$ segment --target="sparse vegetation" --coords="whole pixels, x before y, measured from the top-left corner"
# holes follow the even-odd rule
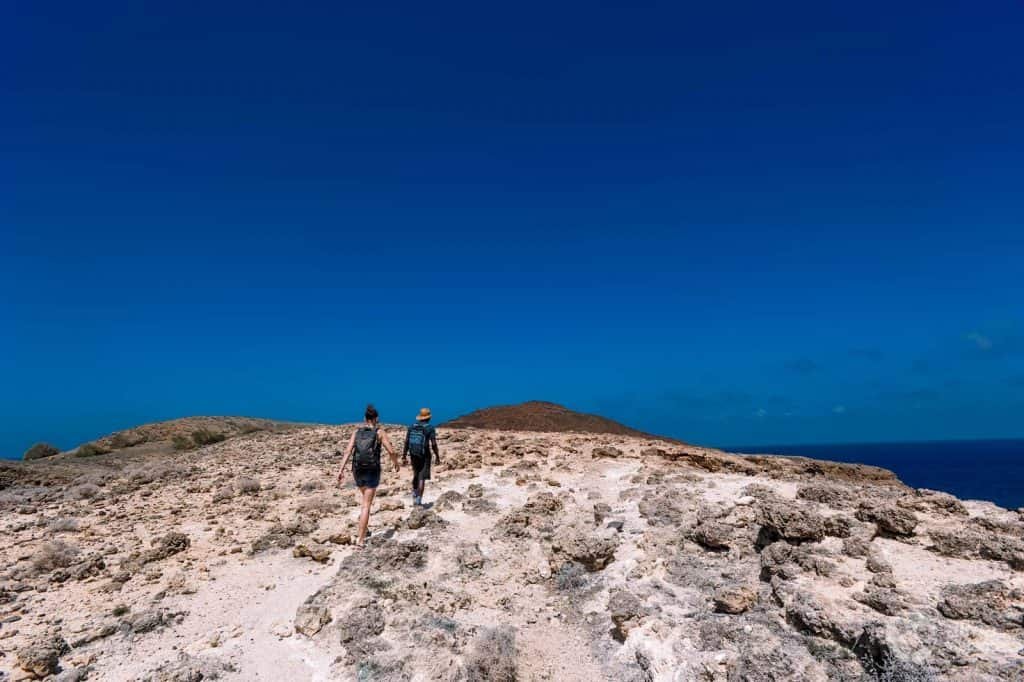
[[[316,517],[335,511],[338,507],[338,503],[331,499],[317,496],[304,499],[297,504],[296,511],[301,514],[305,514]]]
[[[27,461],[50,457],[59,454],[60,450],[49,443],[41,442],[30,447],[23,455],[23,460]]]
[[[938,678],[927,668],[909,661],[899,660],[890,656],[879,664],[869,661],[865,665],[865,669],[873,682],[935,682]]]
[[[75,456],[80,457],[91,457],[110,453],[110,450],[101,446],[93,442],[81,445],[75,452]]]
[[[192,440],[196,447],[199,447],[224,441],[228,437],[224,434],[219,432],[215,432],[204,428],[200,428],[193,431],[191,435]]]
[[[478,635],[464,661],[464,670],[467,682],[513,682],[517,681],[515,630],[508,626],[501,626],[494,628],[486,628]]]
[[[255,494],[259,492],[261,488],[260,483],[257,479],[249,476],[240,476],[235,480],[234,487],[237,493],[242,494]]]
[[[140,435],[128,432],[118,432],[111,437],[111,444],[114,449],[121,449],[134,446],[144,442],[144,438]]]
[[[174,434],[171,439],[173,448],[180,451],[188,450],[194,447],[194,443],[191,438],[182,434]]]
[[[48,572],[58,568],[66,568],[73,565],[77,560],[80,553],[78,547],[62,540],[54,540],[42,544],[32,558],[32,564],[36,571],[40,573]]]
[[[230,486],[223,486],[214,492],[212,498],[213,502],[219,502],[229,500],[234,497],[234,492]]]
[[[564,562],[555,575],[555,582],[559,591],[572,593],[579,591],[585,588],[587,584],[587,571],[585,567],[578,563],[574,562]]]
[[[299,486],[300,492],[312,492],[324,489],[324,483],[318,479],[312,479],[304,482]]]

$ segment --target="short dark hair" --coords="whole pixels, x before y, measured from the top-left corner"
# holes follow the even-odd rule
[[[367,421],[374,421],[378,419],[379,415],[377,410],[372,404],[368,404],[366,408],[364,416]]]

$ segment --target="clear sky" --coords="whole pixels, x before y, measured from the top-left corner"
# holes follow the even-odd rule
[[[356,420],[369,399],[388,420],[407,421],[425,404],[442,419],[488,404],[545,398],[699,443],[736,444],[1024,436],[1024,4],[1018,2],[817,2],[781,3],[321,3],[141,3],[4,3],[0,20],[0,455],[17,456],[36,439],[66,446],[135,423],[192,414],[238,414],[336,422]]]

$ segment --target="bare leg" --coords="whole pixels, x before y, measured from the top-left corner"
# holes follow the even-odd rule
[[[361,487],[360,491],[362,495],[362,507],[359,519],[358,526],[357,546],[361,548],[364,544],[370,513],[371,506],[376,492],[376,488],[365,488]]]

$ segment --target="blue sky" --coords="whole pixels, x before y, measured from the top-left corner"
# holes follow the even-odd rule
[[[463,5],[418,3],[276,8],[262,3],[177,3],[154,13],[138,3],[21,3],[0,9],[0,229],[0,455],[16,456],[38,439],[66,447],[121,426],[190,414],[242,414],[332,422],[355,420],[371,399],[388,419],[404,421],[425,403],[442,419],[488,404],[546,398],[699,443],[738,444],[1024,436],[1024,126],[1023,5],[998,0],[988,3],[734,3],[719,8],[676,3]]]

